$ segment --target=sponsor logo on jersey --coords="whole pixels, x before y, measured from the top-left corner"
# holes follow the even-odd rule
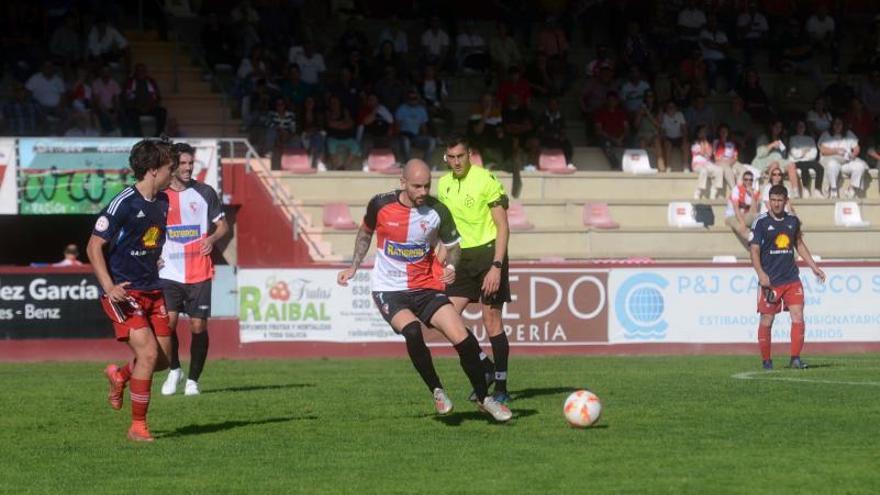
[[[166,236],[168,241],[185,244],[198,239],[201,237],[201,227],[198,225],[179,225],[175,226],[168,226]]]
[[[416,262],[424,258],[429,253],[429,246],[425,244],[415,244],[399,243],[394,241],[386,240],[383,250],[386,256],[394,260],[406,262]]]
[[[787,234],[782,233],[777,236],[775,240],[775,246],[779,249],[787,249],[790,247],[791,241]]]
[[[156,226],[150,226],[146,231],[142,238],[143,246],[148,249],[150,249],[158,247],[158,242],[161,235],[161,229]]]

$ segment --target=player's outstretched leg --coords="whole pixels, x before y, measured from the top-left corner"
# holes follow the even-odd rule
[[[427,387],[433,394],[436,409],[439,414],[447,414],[452,411],[453,406],[444,389],[435,369],[430,351],[424,341],[421,322],[416,319],[404,325],[401,331],[406,343],[408,354],[413,365]]]

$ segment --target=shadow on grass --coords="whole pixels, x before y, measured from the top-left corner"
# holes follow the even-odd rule
[[[438,422],[443,423],[448,426],[460,426],[464,421],[469,420],[494,423],[501,425],[506,423],[496,423],[485,413],[478,411],[468,411],[470,412],[455,413],[445,416],[439,416],[435,415],[431,418]],[[531,416],[537,414],[538,410],[528,409],[514,409],[512,410],[513,414],[512,422],[515,422],[519,419]]]
[[[547,388],[529,388],[510,392],[512,400],[518,400],[541,396],[561,394],[564,393],[570,393],[578,389],[578,387],[549,387]]]
[[[232,429],[242,427],[296,421],[316,420],[318,416],[291,416],[287,417],[268,418],[259,420],[235,421],[225,421],[220,423],[198,424],[194,424],[178,428],[178,429],[166,432],[156,432],[156,437],[166,438],[213,433]]]
[[[263,385],[252,385],[238,386],[216,389],[210,389],[202,391],[201,393],[205,394],[227,392],[246,392],[270,390],[313,387],[316,385],[314,384],[293,383],[291,384]]]

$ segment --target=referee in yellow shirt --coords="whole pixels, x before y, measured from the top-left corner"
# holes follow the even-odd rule
[[[495,381],[494,399],[505,404],[510,400],[507,390],[507,377],[509,350],[509,343],[502,324],[502,310],[504,303],[511,301],[510,292],[507,251],[509,235],[507,211],[509,201],[503,186],[493,174],[481,167],[474,167],[470,162],[470,148],[466,139],[458,134],[447,138],[444,159],[451,171],[439,179],[438,198],[451,212],[460,235],[462,252],[454,282],[446,288],[446,294],[460,314],[470,302],[480,302],[482,307],[482,318],[491,343],[494,359],[494,376],[492,362],[481,352],[487,372],[487,381]]]

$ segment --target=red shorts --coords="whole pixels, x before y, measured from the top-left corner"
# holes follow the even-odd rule
[[[101,303],[105,313],[110,319],[113,324],[117,341],[127,341],[132,330],[150,327],[156,336],[165,337],[172,336],[162,290],[149,291],[127,290],[129,300],[122,303],[112,303],[106,295],[101,297]]]
[[[773,303],[768,302],[765,296],[765,292],[763,288],[759,288],[758,295],[757,312],[761,314],[776,314],[792,306],[804,304],[804,292],[800,280],[786,284],[781,285],[772,288],[774,299]]]

